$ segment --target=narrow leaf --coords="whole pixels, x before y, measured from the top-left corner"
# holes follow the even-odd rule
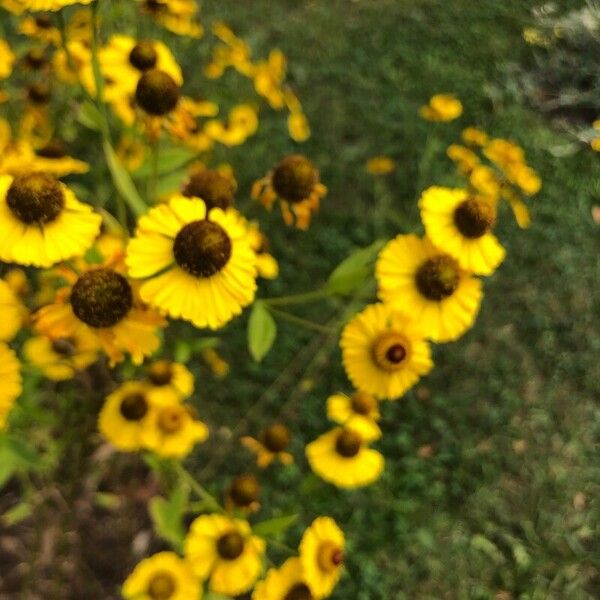
[[[373,264],[379,252],[386,242],[383,240],[378,240],[369,246],[358,250],[353,253],[338,265],[331,274],[326,285],[327,289],[334,293],[341,294],[347,294],[352,292],[360,287],[365,282],[372,272],[373,268]]]
[[[291,515],[275,518],[257,523],[253,528],[253,532],[257,535],[264,537],[268,537],[275,536],[285,531],[297,521],[299,517],[298,513]]]

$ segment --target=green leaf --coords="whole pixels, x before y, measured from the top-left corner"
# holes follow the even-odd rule
[[[340,294],[347,294],[352,292],[359,288],[367,279],[371,274],[373,270],[373,265],[377,255],[386,242],[385,240],[378,240],[369,246],[358,250],[353,253],[338,265],[331,274],[326,284],[326,288],[333,293]]]
[[[153,522],[156,533],[166,541],[170,543],[176,551],[182,550],[185,533],[183,522],[184,513],[187,507],[189,496],[189,488],[182,486],[175,489],[168,500],[161,497],[155,497],[151,499],[148,505],[149,513]]]
[[[257,523],[253,528],[253,532],[257,535],[263,537],[272,537],[282,533],[295,523],[299,517],[298,513],[292,515],[275,518]]]
[[[89,129],[96,131],[101,131],[103,127],[103,119],[101,114],[97,107],[90,101],[86,100],[81,106],[77,118],[80,123]]]
[[[14,438],[4,436],[0,438],[0,488],[12,477],[14,473],[20,470],[35,470],[41,465],[41,457],[31,448],[22,441]]]
[[[276,338],[277,332],[277,327],[275,321],[264,303],[260,301],[255,301],[249,320],[247,333],[249,350],[251,355],[256,362],[260,362],[264,358],[271,348]]]
[[[157,167],[157,175],[169,174],[176,171],[195,158],[196,153],[181,147],[173,147],[159,150],[159,161]],[[152,175],[152,165],[153,159],[151,156],[132,174],[136,178],[146,179]]]
[[[146,212],[147,207],[140,196],[129,174],[122,165],[109,141],[106,139],[103,140],[103,149],[112,178],[116,188],[119,193],[125,200],[136,216],[140,216]]]

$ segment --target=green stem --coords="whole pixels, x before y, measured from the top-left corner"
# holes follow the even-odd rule
[[[174,468],[180,479],[187,483],[195,494],[209,507],[216,512],[224,513],[225,511],[214,497],[190,474],[180,462],[174,462]]]
[[[308,329],[323,333],[331,333],[335,330],[333,328],[310,321],[268,305],[267,308],[276,316],[291,323],[295,324]]]
[[[260,299],[266,304],[270,306],[281,306],[293,304],[300,304],[332,296],[332,292],[324,288],[304,293],[279,297]]]

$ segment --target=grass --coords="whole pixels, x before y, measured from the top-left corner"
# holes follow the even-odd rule
[[[260,288],[262,297],[312,290],[354,248],[419,226],[415,202],[424,186],[456,182],[453,168],[443,151],[465,125],[478,124],[494,135],[516,138],[544,179],[543,191],[532,203],[532,229],[520,232],[506,213],[498,232],[508,251],[504,266],[486,282],[486,295],[476,327],[459,341],[435,348],[436,370],[403,400],[384,406],[382,451],[386,457],[386,473],[375,486],[347,494],[314,479],[303,459],[303,446],[326,428],[324,400],[332,392],[349,389],[341,366],[336,336],[306,331],[281,320],[275,349],[260,366],[249,362],[245,349],[245,317],[228,328],[222,350],[233,368],[226,382],[214,382],[198,366],[199,410],[216,434],[189,462],[192,472],[217,493],[233,475],[250,467],[250,457],[230,443],[242,431],[257,433],[261,425],[282,414],[295,430],[296,467],[270,471],[264,483],[264,508],[258,519],[300,512],[302,516],[285,541],[294,546],[304,525],[320,513],[335,517],[349,540],[347,572],[332,598],[357,600],[402,599],[589,599],[600,596],[598,501],[600,474],[596,453],[600,424],[597,402],[600,301],[598,290],[600,241],[589,210],[599,197],[597,157],[586,151],[560,160],[548,151],[561,137],[543,119],[502,90],[503,66],[506,60],[527,64],[532,54],[520,35],[534,1],[448,0],[252,0],[205,0],[201,9],[205,18],[222,17],[263,56],[275,45],[289,58],[289,76],[304,103],[314,134],[300,149],[316,162],[330,191],[312,228],[306,234],[282,228],[279,217],[248,208],[266,227],[281,265],[281,278]],[[260,133],[248,145],[225,155],[235,168],[243,207],[252,181],[266,172],[281,155],[299,149],[285,135],[281,116],[263,111]],[[433,92],[452,91],[462,98],[466,112],[459,122],[436,126],[417,119],[418,108]],[[395,174],[376,184],[365,172],[364,160],[382,152],[397,159]],[[334,302],[320,302],[298,309],[298,315],[323,323],[345,307]],[[181,41],[177,53],[190,74],[207,55],[192,42]],[[210,83],[197,76],[190,87],[208,95],[222,85],[233,102],[240,93],[232,78]],[[179,327],[181,337],[196,335],[190,328]],[[384,197],[390,210],[377,209]]]

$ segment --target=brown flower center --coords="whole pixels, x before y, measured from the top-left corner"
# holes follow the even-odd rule
[[[175,239],[173,249],[175,260],[180,267],[189,273],[197,277],[209,277],[222,270],[230,259],[232,250],[231,241],[224,229],[219,225],[206,220],[199,220],[187,224],[180,230]]]
[[[66,150],[64,145],[61,140],[57,139],[53,139],[44,146],[36,151],[37,155],[44,158],[55,159],[63,158],[66,154]]]
[[[251,474],[243,474],[235,478],[232,483],[229,491],[229,495],[232,501],[239,507],[247,507],[258,500],[260,493],[260,485],[256,477]]]
[[[201,199],[205,202],[207,209],[218,208],[225,209],[233,205],[234,199],[235,186],[230,178],[224,176],[216,170],[204,169],[195,172],[192,174],[182,190],[183,195],[187,197],[196,197]]]
[[[76,348],[73,339],[67,338],[58,338],[53,340],[51,344],[52,351],[61,356],[62,357],[69,357],[73,356],[76,352]]]
[[[128,421],[140,421],[148,413],[148,403],[145,396],[141,393],[133,393],[124,397],[121,401],[120,408],[120,412],[124,419]]]
[[[474,239],[481,237],[492,229],[495,223],[496,217],[495,210],[492,204],[485,200],[474,198],[469,198],[458,205],[454,213],[454,222],[459,231],[467,238]]]
[[[363,415],[367,415],[371,413],[375,408],[377,404],[375,398],[371,395],[365,392],[361,391],[356,391],[353,395],[351,399],[351,405],[353,412]]]
[[[171,362],[164,359],[153,363],[150,367],[148,373],[148,377],[152,384],[156,386],[163,386],[171,383],[173,376],[173,370]]]
[[[41,14],[36,16],[34,20],[38,28],[45,29],[50,29],[53,25],[52,19],[51,19],[50,15],[45,14]]]
[[[44,50],[39,48],[32,48],[25,54],[24,59],[25,64],[30,68],[36,70],[40,68],[46,64],[46,59]]]
[[[74,314],[79,319],[91,327],[98,328],[112,327],[122,320],[133,306],[133,295],[131,287],[126,278],[110,269],[100,268],[82,274],[72,288],[70,300]]]
[[[342,564],[345,558],[343,550],[337,546],[333,541],[325,541],[320,546],[317,555],[317,561],[321,570],[327,572],[332,572]]]
[[[288,591],[283,600],[313,600],[313,597],[307,585],[303,583],[297,583]]]
[[[178,102],[180,94],[179,87],[172,77],[163,71],[156,69],[150,69],[145,71],[138,82],[136,89],[135,98],[139,106],[149,114],[157,116],[162,116],[172,111],[176,106]]]
[[[398,333],[391,331],[386,331],[379,336],[375,341],[372,348],[372,353],[373,359],[376,365],[383,370],[391,372],[398,370],[404,367],[403,363],[408,354],[408,343],[405,337]]]
[[[177,584],[171,573],[161,571],[153,575],[148,584],[148,588],[147,592],[151,600],[168,600],[176,593]]]
[[[156,64],[158,58],[157,53],[152,42],[145,40],[140,41],[134,46],[129,55],[129,63],[140,71],[145,71],[153,68]]]
[[[27,92],[27,96],[30,101],[35,104],[41,105],[46,104],[50,101],[51,93],[50,87],[48,84],[41,82],[36,82],[29,86]]]
[[[158,426],[162,433],[169,435],[174,434],[181,430],[184,424],[184,420],[187,413],[184,407],[180,406],[168,406],[162,408],[158,416]]]
[[[291,439],[291,434],[288,428],[282,424],[274,424],[262,431],[261,440],[263,444],[270,452],[277,453],[284,451],[289,446]]]
[[[281,198],[290,202],[295,203],[299,202],[309,197],[314,187],[318,181],[318,173],[311,161],[300,155],[291,155],[282,159],[275,168],[272,177],[272,184],[275,191]]]
[[[343,429],[338,435],[335,445],[336,451],[338,454],[346,458],[351,458],[357,455],[361,449],[362,439],[358,433],[349,429]]]
[[[65,204],[65,200],[62,188],[55,178],[45,173],[34,173],[15,177],[12,182],[6,194],[6,201],[10,210],[19,220],[28,225],[36,223],[45,224],[54,221],[61,213]]]
[[[245,543],[243,537],[236,531],[231,531],[221,536],[217,541],[217,550],[220,557],[226,560],[236,560],[243,552]]]
[[[459,284],[459,270],[456,262],[453,258],[443,255],[428,260],[421,265],[416,274],[416,285],[419,291],[425,298],[435,301],[441,301],[450,296],[455,292]]]

